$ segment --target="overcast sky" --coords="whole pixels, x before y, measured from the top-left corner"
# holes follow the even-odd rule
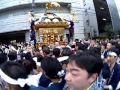
[[[116,5],[118,9],[119,15],[120,18],[120,0],[115,0]]]

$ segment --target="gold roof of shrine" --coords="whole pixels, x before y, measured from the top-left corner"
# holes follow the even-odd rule
[[[67,22],[63,22],[59,21],[61,22],[40,22],[35,25],[35,29],[38,30],[40,29],[38,28],[65,28],[69,27],[69,24]]]

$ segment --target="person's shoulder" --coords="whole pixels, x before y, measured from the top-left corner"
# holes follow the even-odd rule
[[[115,66],[115,68],[119,70],[120,72],[120,64],[116,63]]]
[[[45,88],[40,86],[38,87],[31,86],[30,85],[29,90],[48,90]]]
[[[114,67],[114,72],[115,74],[119,74],[120,77],[120,64],[118,64],[116,63]]]
[[[48,90],[63,90],[65,83],[64,81],[59,82],[61,83],[57,83],[51,84],[48,88]]]
[[[46,89],[50,90],[60,90],[60,87],[57,85],[54,84],[52,85]]]

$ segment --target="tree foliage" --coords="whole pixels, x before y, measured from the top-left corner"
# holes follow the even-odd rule
[[[115,29],[114,31],[112,25],[111,24],[107,24],[104,28],[106,34],[109,39],[110,37],[110,39],[115,37],[116,33]]]

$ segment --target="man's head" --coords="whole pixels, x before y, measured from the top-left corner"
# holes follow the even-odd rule
[[[62,66],[58,60],[56,59],[58,58],[47,57],[45,58],[41,61],[41,67],[43,71],[44,74],[50,79],[59,79],[62,77],[57,73],[60,72],[62,70]]]
[[[28,75],[25,68],[20,64],[15,62],[11,62],[10,61],[3,63],[1,66],[1,70],[0,71],[1,77],[6,83],[8,90],[27,90],[28,88],[28,86],[24,84],[25,85],[21,86],[21,82],[17,82],[19,81],[17,80],[21,78],[22,80],[26,79]]]
[[[106,48],[109,49],[113,47],[113,46],[112,42],[108,42]]]
[[[115,63],[118,57],[116,53],[111,51],[110,50],[107,54],[107,61],[110,65],[111,64]]]
[[[55,55],[55,57],[59,57],[60,55],[60,49],[58,48],[54,48],[53,51],[53,55]]]
[[[62,50],[62,51],[61,55],[64,56],[70,56],[72,53],[71,49],[67,47],[64,47]]]
[[[45,48],[44,46],[43,50],[42,48],[44,56],[49,56],[50,52],[50,48],[46,46]]]
[[[67,66],[65,79],[69,87],[74,90],[86,90],[96,79],[100,72],[102,68],[102,60],[101,60],[98,58],[89,54],[84,54],[80,55],[74,55],[69,58],[69,62]]]

